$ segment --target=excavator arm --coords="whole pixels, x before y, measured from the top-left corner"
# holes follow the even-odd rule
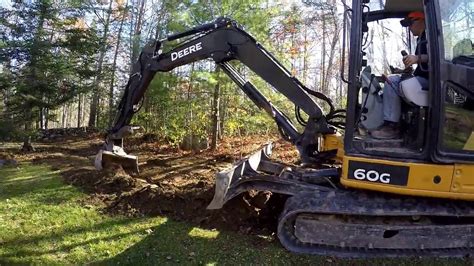
[[[127,168],[138,172],[137,157],[126,154],[123,149],[123,140],[127,135],[131,134],[136,127],[130,126],[131,119],[140,108],[146,90],[157,72],[167,72],[177,67],[205,59],[212,59],[243,91],[258,107],[264,110],[274,119],[282,135],[296,146],[299,152],[301,161],[305,163],[311,163],[317,161],[320,154],[318,147],[318,135],[334,133],[334,127],[330,126],[328,118],[338,117],[338,112],[334,108],[330,100],[325,96],[319,93],[308,89],[297,79],[260,44],[234,21],[227,18],[220,18],[213,22],[201,25],[182,33],[171,35],[161,40],[156,41],[153,46],[145,48],[141,53],[135,65],[118,108],[119,109],[114,125],[107,136],[105,144],[96,159],[96,167],[100,169],[106,164],[106,157],[121,164]],[[286,115],[279,110],[250,82],[244,79],[229,62],[235,60],[242,63],[294,103],[298,111],[303,110],[309,117],[307,121],[300,121],[305,127],[303,132],[299,132]],[[330,107],[329,113],[324,115],[321,108],[310,95],[314,96],[325,101]],[[164,43],[183,38],[187,39],[168,51],[163,52]]]

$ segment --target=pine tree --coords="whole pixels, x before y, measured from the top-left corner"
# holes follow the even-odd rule
[[[9,92],[8,106],[9,116],[16,121],[23,123],[23,127],[27,132],[32,130],[34,124],[38,124],[38,127],[46,128],[51,117],[50,112],[65,103],[70,101],[79,93],[88,89],[78,81],[90,79],[92,73],[90,69],[90,56],[97,49],[95,32],[90,29],[80,27],[81,7],[70,6],[66,3],[57,3],[45,0],[31,2],[21,1],[13,3],[11,9],[4,8],[0,9],[2,16],[0,22],[3,44],[0,48],[0,55],[4,62],[3,66],[4,70],[0,74],[2,90]]]

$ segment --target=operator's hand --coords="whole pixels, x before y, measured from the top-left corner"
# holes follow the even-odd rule
[[[413,65],[413,64],[417,64],[418,62],[418,56],[414,55],[408,55],[403,57],[403,62],[405,66],[405,67],[409,67]]]

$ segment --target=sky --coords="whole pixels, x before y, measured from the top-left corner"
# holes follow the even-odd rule
[[[0,0],[0,7],[10,7],[11,5],[11,0]]]
[[[388,54],[388,59],[390,64],[396,65],[400,63],[400,50],[404,48],[401,46],[402,40],[398,37],[396,41],[386,42],[386,47]],[[395,36],[400,36],[402,29],[398,23],[398,20],[389,20],[384,22],[383,26],[388,30],[390,35]],[[375,35],[374,42],[374,50],[373,48],[374,55],[372,58],[372,64],[379,65],[382,63],[381,56],[382,47],[379,41]],[[297,4],[303,6],[302,0],[281,0],[279,1],[285,4],[282,6],[290,6],[293,4]],[[10,7],[12,0],[0,0],[0,7]],[[373,23],[373,27],[375,28],[374,35],[379,34],[382,25],[378,23]],[[338,9],[341,8],[341,14],[342,10],[341,0],[335,0],[338,5]],[[350,3],[350,0],[346,0],[346,2]],[[379,8],[374,6],[373,9]]]

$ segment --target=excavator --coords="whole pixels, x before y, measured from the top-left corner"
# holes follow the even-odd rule
[[[130,125],[133,115],[139,111],[146,90],[157,72],[166,72],[180,66],[207,59],[213,60],[257,106],[273,118],[283,138],[293,144],[298,150],[300,165],[289,165],[271,159],[272,145],[268,145],[216,175],[215,195],[207,209],[221,209],[227,201],[249,190],[267,191],[288,196],[278,221],[277,234],[282,245],[292,252],[345,257],[464,256],[474,252],[474,57],[472,41],[473,33],[469,18],[472,14],[473,0],[386,0],[382,9],[372,11],[370,0],[354,0],[344,11],[344,27],[341,78],[347,85],[347,105],[345,110],[338,110],[326,95],[308,88],[288,71],[277,59],[234,20],[223,17],[156,41],[142,51],[131,75],[118,108],[119,112],[102,148],[96,157],[96,167],[101,170],[111,162],[119,163],[135,172],[139,172],[137,157],[126,153],[123,148],[123,139],[138,128]],[[403,130],[400,138],[380,141],[363,132],[380,125],[380,100],[383,96],[383,76],[372,72],[373,66],[368,65],[366,41],[370,26],[387,19],[402,19],[411,11],[421,11],[425,13],[430,75],[429,86],[415,95],[407,94],[402,107]],[[295,117],[302,127],[297,127],[287,115],[276,107],[249,81],[234,67],[234,62],[240,62],[260,77],[295,105]],[[321,102],[329,107],[322,109]]]

